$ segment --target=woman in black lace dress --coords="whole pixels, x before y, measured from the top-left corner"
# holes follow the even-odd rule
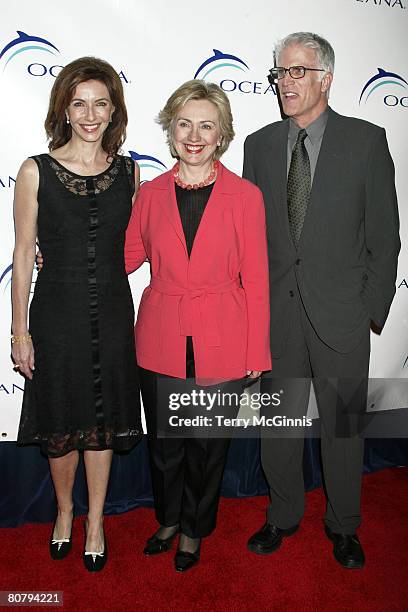
[[[103,530],[103,511],[113,450],[129,450],[141,437],[140,404],[133,335],[133,304],[124,264],[124,237],[132,207],[132,199],[138,188],[139,172],[133,161],[117,154],[125,136],[127,117],[120,77],[108,63],[94,58],[81,58],[65,67],[54,82],[45,126],[50,142],[50,153],[29,158],[23,164],[16,180],[15,203],[16,242],[13,265],[13,292],[12,353],[15,366],[27,378],[18,438],[19,444],[39,443],[48,456],[58,504],[58,512],[50,542],[51,557],[62,559],[70,551],[73,514],[72,490],[80,450],[84,450],[89,497],[84,562],[89,571],[101,570],[107,559],[107,548]],[[44,266],[38,278],[30,308],[29,327],[27,323],[28,305],[37,237],[44,257]]]

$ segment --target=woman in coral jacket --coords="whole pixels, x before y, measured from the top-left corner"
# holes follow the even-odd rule
[[[227,435],[217,430],[222,418],[201,422],[203,434],[197,438],[197,431],[181,427],[182,408],[189,403],[186,399],[175,407],[174,402],[184,391],[193,399],[195,390],[218,390],[216,406],[195,405],[191,416],[236,415],[239,408],[239,397],[249,378],[258,378],[262,372],[271,368],[269,341],[269,296],[267,250],[263,198],[258,188],[229,171],[218,160],[227,149],[234,135],[230,105],[227,96],[217,85],[192,79],[173,92],[157,119],[166,133],[171,153],[178,160],[172,170],[142,185],[133,210],[126,237],[125,256],[127,273],[131,273],[148,260],[151,267],[151,282],[142,295],[135,329],[136,351],[148,431],[149,450],[156,514],[160,527],[147,542],[144,552],[149,556],[169,550],[176,535],[180,533],[175,565],[177,571],[186,571],[199,561],[201,538],[209,535],[215,527],[221,481],[229,444]],[[223,392],[231,393],[238,400],[223,406]]]

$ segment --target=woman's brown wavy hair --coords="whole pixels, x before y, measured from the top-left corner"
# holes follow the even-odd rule
[[[115,108],[111,122],[103,135],[102,144],[103,150],[111,157],[117,154],[126,137],[126,128],[128,119],[121,79],[111,65],[105,61],[94,57],[83,57],[73,61],[63,68],[56,78],[50,96],[49,107],[45,124],[45,128],[49,141],[49,151],[55,150],[68,142],[72,135],[71,125],[66,122],[66,110],[72,100],[77,84],[90,80],[96,80],[106,84],[112,102]]]

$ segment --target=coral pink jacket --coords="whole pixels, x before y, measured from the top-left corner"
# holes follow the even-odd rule
[[[125,253],[126,271],[131,274],[148,258],[151,266],[151,282],[142,295],[135,330],[137,360],[141,367],[171,376],[186,378],[186,336],[192,336],[197,380],[204,384],[243,377],[247,370],[271,370],[269,324],[270,320],[267,247],[263,198],[259,189],[219,164],[218,176],[201,220],[189,259],[176,199],[174,182],[171,171],[143,184],[134,205],[126,236]]]

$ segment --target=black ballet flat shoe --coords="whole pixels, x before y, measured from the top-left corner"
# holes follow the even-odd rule
[[[364,567],[365,561],[365,557],[364,552],[358,537],[356,534],[347,535],[333,532],[326,524],[325,529],[326,536],[333,542],[333,554],[337,562],[347,569],[360,569]]]
[[[98,572],[102,570],[105,566],[107,561],[108,555],[107,540],[103,529],[104,545],[104,551],[100,552],[86,551],[85,547],[84,545],[83,559],[84,565],[86,569],[90,572]],[[84,523],[85,537],[85,543],[87,533],[85,524]]]
[[[72,525],[71,528],[71,532],[69,538],[57,539],[53,538],[56,522],[55,520],[52,530],[51,536],[49,542],[49,547],[50,555],[53,560],[62,560],[68,555],[72,548]]]
[[[179,528],[172,535],[165,539],[160,538],[155,534],[148,539],[144,548],[143,553],[148,556],[155,555],[171,550],[173,542],[179,531]]]
[[[178,549],[176,553],[174,558],[175,570],[178,572],[185,572],[191,569],[195,565],[199,562],[200,558],[201,540],[195,552],[189,552]]]

